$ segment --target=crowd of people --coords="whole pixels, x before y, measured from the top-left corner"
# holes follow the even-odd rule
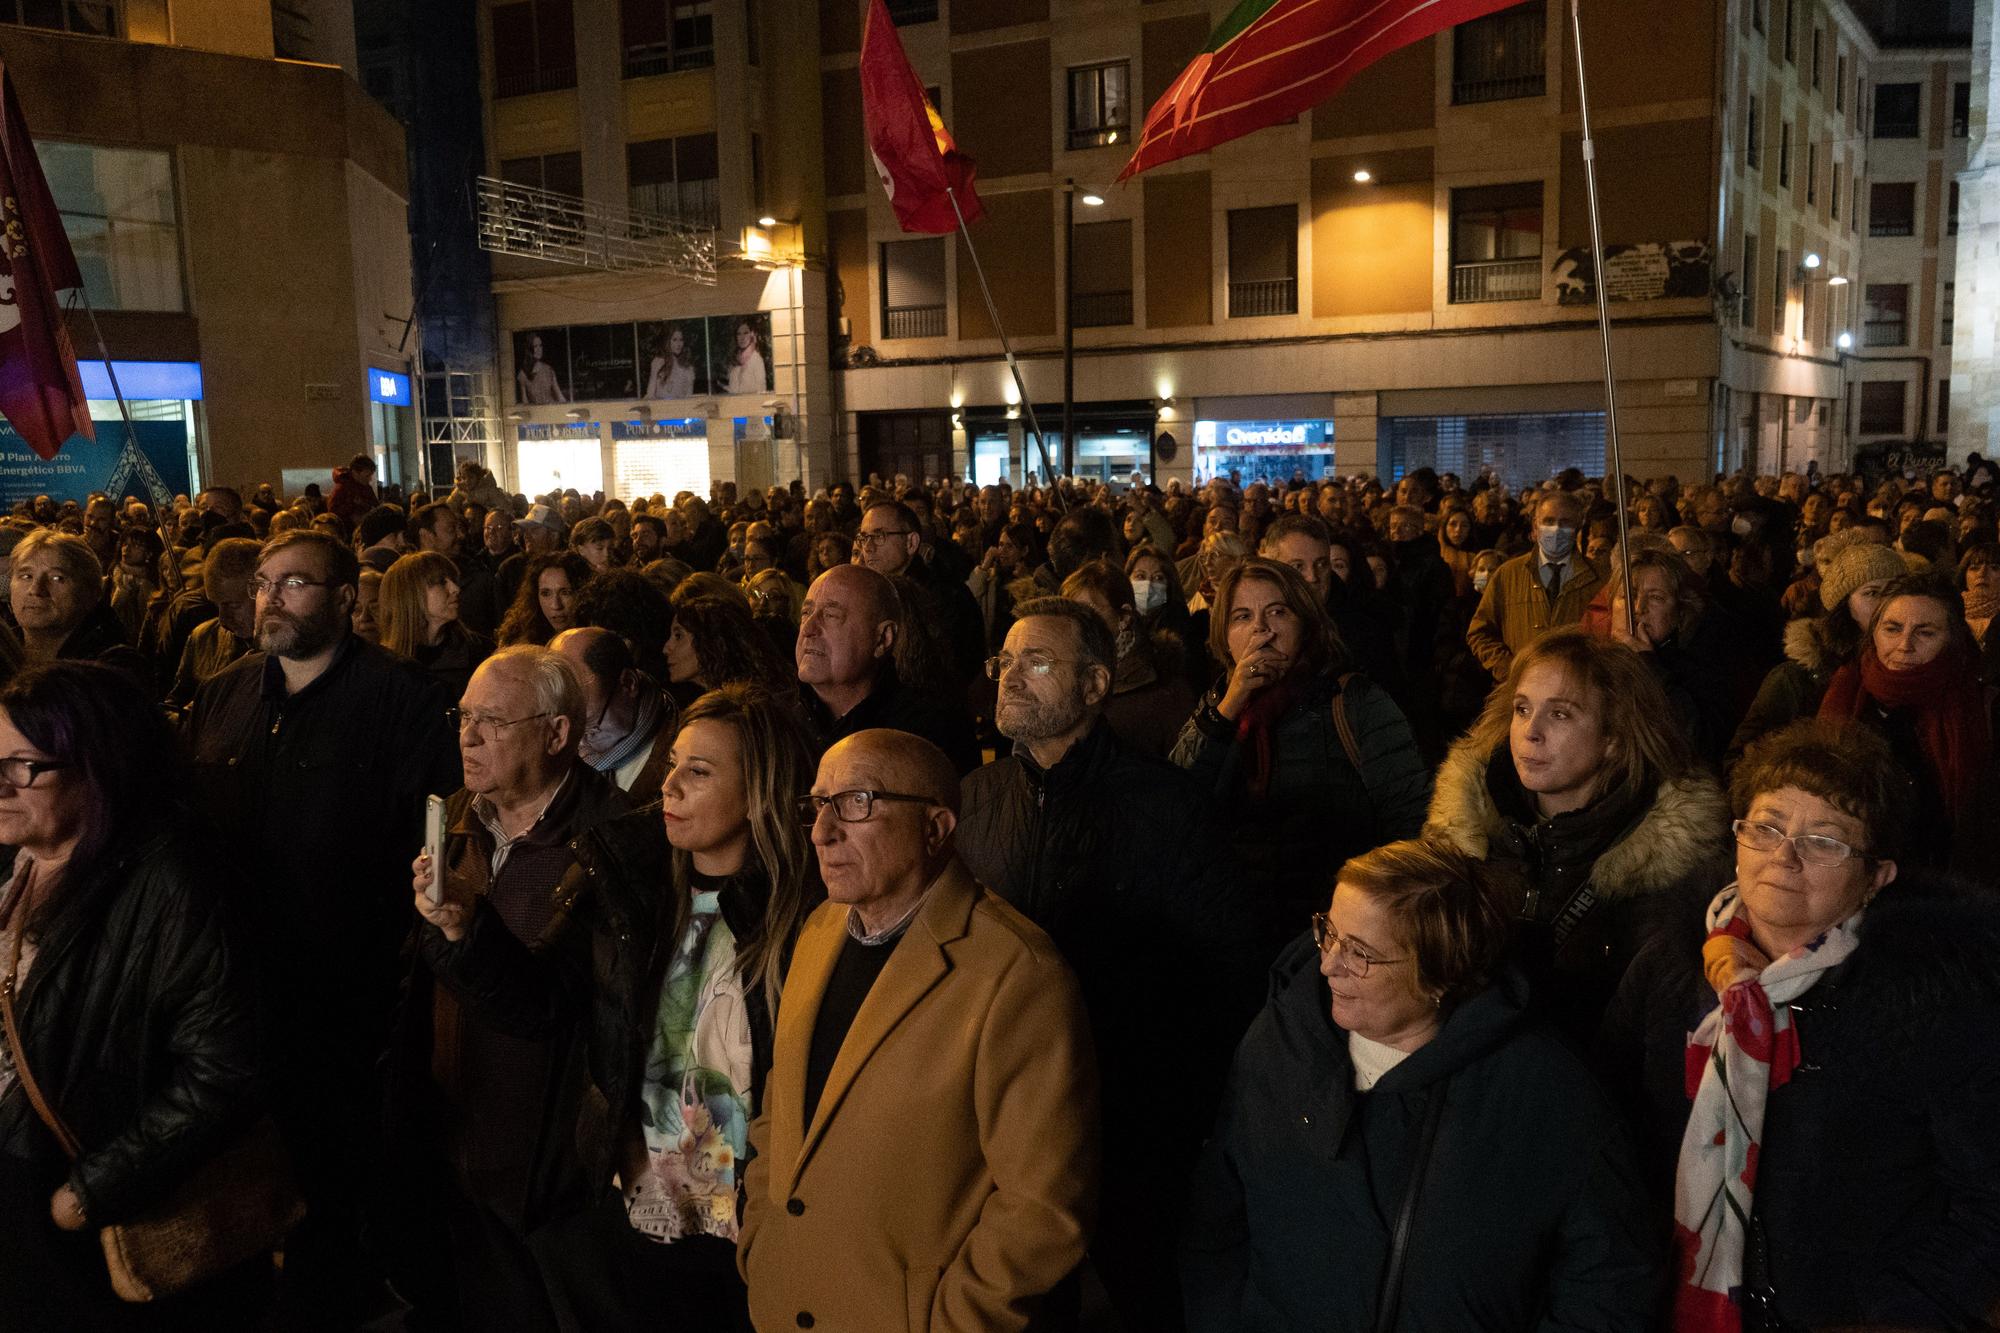
[[[680,496],[509,495],[475,462],[433,494],[381,486],[364,456],[298,497],[220,486],[170,504],[34,499],[0,522],[0,1016],[0,1322],[14,1329],[915,1330],[1632,1330],[1986,1329],[2000,1327],[2000,627],[2000,467],[1986,462],[1891,478],[1792,473],[1619,486],[1570,472],[1516,494],[1490,477],[998,485],[896,480]],[[178,1247],[144,1303],[126,1288],[161,1226]],[[277,1228],[247,1220],[249,1196],[297,1200]]]

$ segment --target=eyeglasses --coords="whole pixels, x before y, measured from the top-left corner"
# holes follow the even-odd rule
[[[1355,943],[1334,930],[1327,913],[1314,913],[1311,917],[1311,925],[1314,942],[1323,955],[1338,954],[1343,956],[1347,970],[1356,978],[1366,978],[1374,966],[1386,966],[1408,961],[1404,958],[1377,958],[1363,953]]]
[[[930,797],[875,790],[848,790],[825,796],[807,795],[798,799],[797,808],[801,824],[809,827],[815,825],[821,812],[831,805],[839,822],[846,823],[866,822],[870,817],[876,802],[902,802],[929,805],[934,803]]]
[[[446,713],[455,730],[462,734],[469,729],[480,741],[492,741],[501,730],[515,726],[525,722],[547,717],[551,714],[545,711],[513,719],[500,719],[488,714],[468,712],[454,707]]]
[[[257,597],[268,597],[275,592],[290,596],[307,587],[333,587],[333,580],[316,580],[297,575],[286,576],[273,580],[259,575],[252,578],[250,585],[253,595]]]
[[[31,788],[42,773],[66,768],[67,764],[57,761],[28,759],[21,757],[0,758],[0,783],[19,789]]]
[[[1043,678],[1064,661],[1038,650],[1030,650],[1018,655],[1003,653],[986,660],[984,670],[987,678],[997,682],[1009,671],[1018,668],[1031,678]]]
[[[1789,842],[1801,862],[1821,866],[1835,866],[1853,858],[1868,859],[1867,854],[1836,838],[1813,834],[1790,836],[1774,826],[1737,819],[1730,825],[1738,845],[1760,853],[1774,853]]]
[[[872,532],[864,531],[857,533],[853,539],[853,546],[859,549],[869,549],[890,538],[911,535],[911,530],[888,530],[886,531]]]

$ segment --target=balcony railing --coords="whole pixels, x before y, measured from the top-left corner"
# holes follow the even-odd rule
[[[710,67],[715,63],[713,45],[676,47],[668,42],[641,44],[627,47],[623,58],[623,77],[637,78]]]
[[[939,7],[936,0],[887,0],[887,10],[892,22],[899,28],[938,20]]]
[[[1903,318],[1889,320],[1866,320],[1863,326],[1863,345],[1869,347],[1884,347],[1903,346],[1907,341],[1907,320]]]
[[[884,339],[902,339],[943,337],[946,333],[946,308],[942,304],[912,307],[887,307],[884,311]]]
[[[496,75],[496,97],[505,98],[572,89],[576,86],[576,71],[574,65],[545,67],[529,71]]]
[[[1921,128],[1917,119],[1887,118],[1878,114],[1874,122],[1873,137],[1879,139],[1909,139],[1919,137]]]
[[[1074,295],[1071,302],[1071,326],[1075,328],[1112,327],[1132,324],[1132,292],[1082,293]]]
[[[1297,278],[1275,280],[1232,282],[1228,284],[1229,318],[1237,318],[1290,315],[1297,312]]]
[[[115,37],[120,35],[119,6],[114,0],[46,0],[0,0],[0,23],[60,30],[78,34]]]
[[[714,230],[678,219],[603,205],[574,196],[479,176],[476,180],[478,238],[481,249],[562,264],[609,271],[658,270],[709,286],[715,283],[716,245]]]
[[[1453,84],[1453,104],[1466,105],[1541,96],[1546,92],[1546,74],[1538,69],[1534,73],[1484,79],[1455,80]]]
[[[1539,257],[1527,259],[1508,259],[1457,263],[1452,267],[1451,303],[1481,303],[1540,299],[1542,292],[1541,261]]]
[[[1872,237],[1908,237],[1913,235],[1914,231],[1913,219],[1907,216],[1883,215],[1877,214],[1870,217],[1868,234]]]
[[[1546,10],[1538,4],[1491,15],[1460,26],[1454,34],[1453,104],[1464,105],[1544,95],[1545,89]]]

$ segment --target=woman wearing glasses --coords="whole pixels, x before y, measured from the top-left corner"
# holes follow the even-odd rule
[[[1647,1232],[1644,1196],[1617,1112],[1570,1049],[1528,1015],[1524,980],[1506,964],[1509,908],[1481,863],[1434,840],[1395,842],[1344,864],[1325,910],[1278,962],[1272,998],[1241,1044],[1216,1128],[1195,1175],[1183,1250],[1183,1282],[1192,1333],[1364,1333],[1380,1329],[1589,1330],[1636,1333],[1653,1327],[1663,1258]]]
[[[1642,1114],[1665,1240],[1665,1196],[1671,1191],[1676,1258],[1675,1329],[1990,1328],[2000,1307],[2000,1025],[2000,917],[1989,903],[1932,898],[1899,875],[1911,795],[1886,743],[1868,727],[1808,719],[1752,746],[1733,777],[1735,877],[1707,906],[1706,931],[1659,939],[1640,953],[1606,1016],[1601,1053]]]
[[[585,1178],[596,1196],[546,1210],[533,1247],[554,1301],[574,1328],[627,1328],[666,1318],[675,1327],[708,1330],[748,1329],[746,1297],[734,1266],[739,1190],[749,1124],[759,1110],[782,981],[798,929],[821,895],[797,802],[812,781],[813,766],[791,697],[733,683],[701,696],[683,712],[658,803],[590,830],[573,845],[578,867],[558,892],[556,917],[532,951],[484,912],[456,902],[433,908],[426,893],[428,862],[417,861],[416,906],[440,932],[425,948],[433,967],[489,1021],[525,1037],[544,1037],[575,1024],[587,1035],[590,1085],[579,1101],[553,1109],[545,1133],[585,1148]]]

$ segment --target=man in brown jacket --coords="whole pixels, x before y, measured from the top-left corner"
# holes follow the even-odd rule
[[[1038,1327],[1047,1295],[1085,1256],[1098,1182],[1096,1072],[1081,1000],[1071,972],[1043,932],[975,882],[951,849],[960,789],[954,767],[941,750],[904,732],[856,732],[827,751],[807,807],[829,900],[810,917],[797,943],[782,1000],[762,1112],[752,1127],[739,1261],[758,1329],[990,1333]]]
[[[1469,648],[1497,681],[1506,678],[1513,656],[1553,628],[1579,622],[1603,583],[1603,576],[1584,554],[1578,536],[1584,512],[1575,495],[1552,489],[1535,505],[1534,549],[1499,566],[1487,586],[1465,634]]]

